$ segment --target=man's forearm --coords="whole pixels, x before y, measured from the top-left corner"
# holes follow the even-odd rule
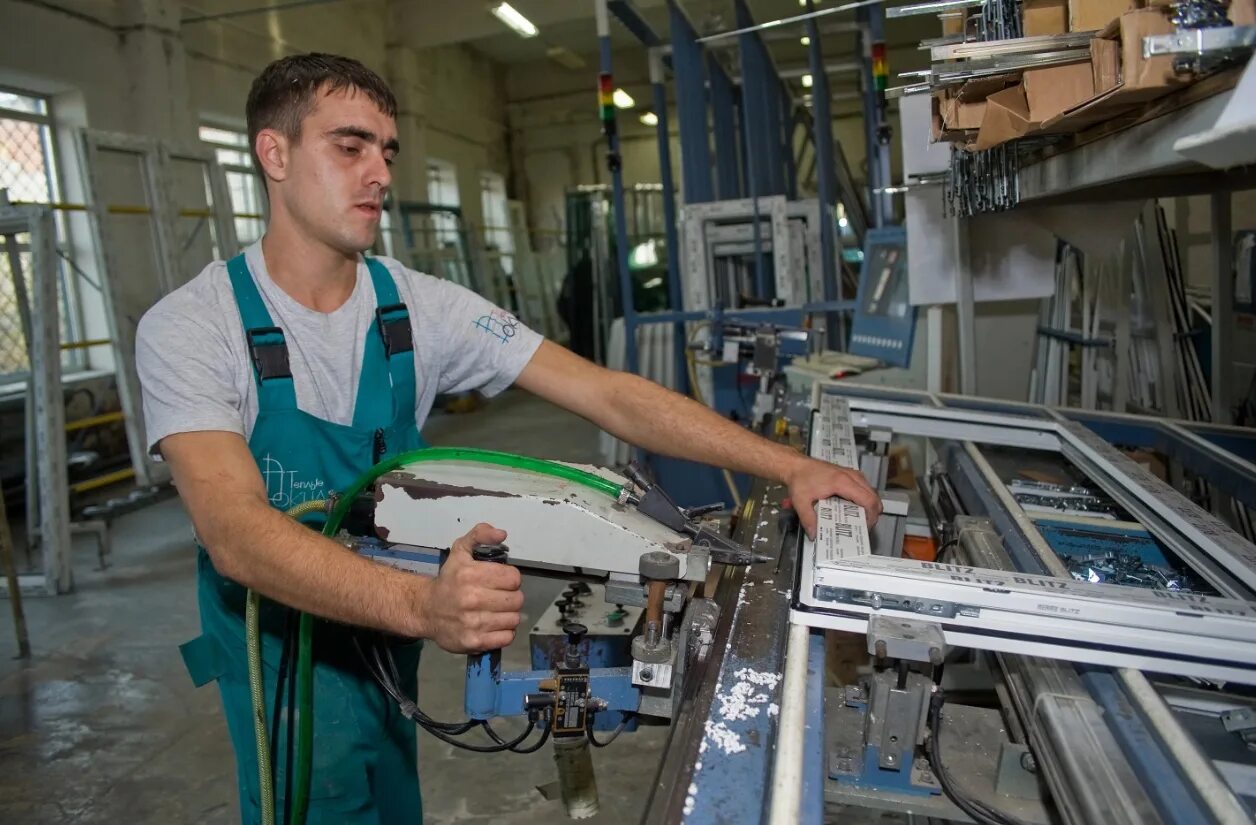
[[[635,375],[620,372],[612,374],[614,402],[599,425],[618,437],[652,452],[705,463],[784,482],[803,457],[795,450],[763,438],[695,401]]]
[[[413,637],[426,636],[421,606],[432,580],[371,562],[259,501],[207,519],[210,523],[196,526],[219,573],[276,601],[325,618]]]

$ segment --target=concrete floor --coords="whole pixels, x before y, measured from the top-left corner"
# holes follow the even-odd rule
[[[19,662],[7,602],[0,618],[0,822],[29,824],[147,822],[216,824],[238,822],[233,760],[215,689],[194,689],[184,670],[176,646],[198,634],[194,594],[194,554],[189,523],[177,500],[168,500],[122,518],[114,523],[112,566],[100,572],[89,542],[77,549],[77,593],[59,598],[27,599],[25,605],[35,657]],[[467,753],[420,733],[420,762],[427,823],[526,823],[564,818],[560,802],[546,800],[538,788],[555,780],[549,747],[531,755]],[[507,449],[544,457],[590,462],[596,460],[596,428],[523,392],[511,391],[474,413],[436,418],[423,432],[435,444]],[[656,726],[623,736],[612,746],[594,753],[603,813],[588,822],[636,822],[644,806],[667,730]],[[461,718],[464,659],[427,646],[420,670],[420,694],[424,710],[437,718]],[[551,579],[527,579],[524,627],[546,607],[563,585]],[[506,668],[528,668],[526,632],[504,655]]]

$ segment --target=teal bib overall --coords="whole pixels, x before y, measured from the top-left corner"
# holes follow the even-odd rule
[[[257,383],[259,411],[248,446],[264,478],[272,505],[281,510],[343,490],[374,464],[397,453],[425,447],[415,425],[416,387],[410,320],[389,271],[375,259],[366,259],[377,301],[376,319],[366,341],[351,426],[325,421],[298,410],[283,331],[275,326],[241,254],[228,262],[228,272],[248,342]],[[320,619],[314,625],[313,747],[308,825],[331,823],[421,823],[422,816],[417,774],[416,732],[365,670],[354,648],[350,628]],[[198,553],[198,596],[203,635],[183,647],[184,658],[197,685],[217,678],[236,759],[242,820],[251,824],[260,820],[257,758],[247,671],[244,615],[246,588],[218,574],[203,547]],[[296,733],[295,674],[297,612],[263,599],[261,622],[267,721],[272,754],[277,823],[291,814]],[[415,697],[420,643],[394,647],[403,692]]]

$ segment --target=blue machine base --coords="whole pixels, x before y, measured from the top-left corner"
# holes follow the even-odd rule
[[[880,747],[868,746],[864,748],[864,756],[861,774],[856,776],[846,774],[830,775],[840,783],[858,787],[862,787],[908,795],[924,797],[941,794],[940,789],[926,786],[918,786],[912,783],[910,766],[907,770],[896,771],[880,768]]]

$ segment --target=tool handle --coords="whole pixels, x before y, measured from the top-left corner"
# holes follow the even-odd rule
[[[629,463],[625,469],[625,476],[634,484],[640,488],[643,492],[647,491],[653,487],[653,483],[647,478],[642,468],[634,461]]]
[[[472,549],[472,558],[477,561],[506,564],[508,560],[509,552],[508,546],[504,544],[477,544]]]

